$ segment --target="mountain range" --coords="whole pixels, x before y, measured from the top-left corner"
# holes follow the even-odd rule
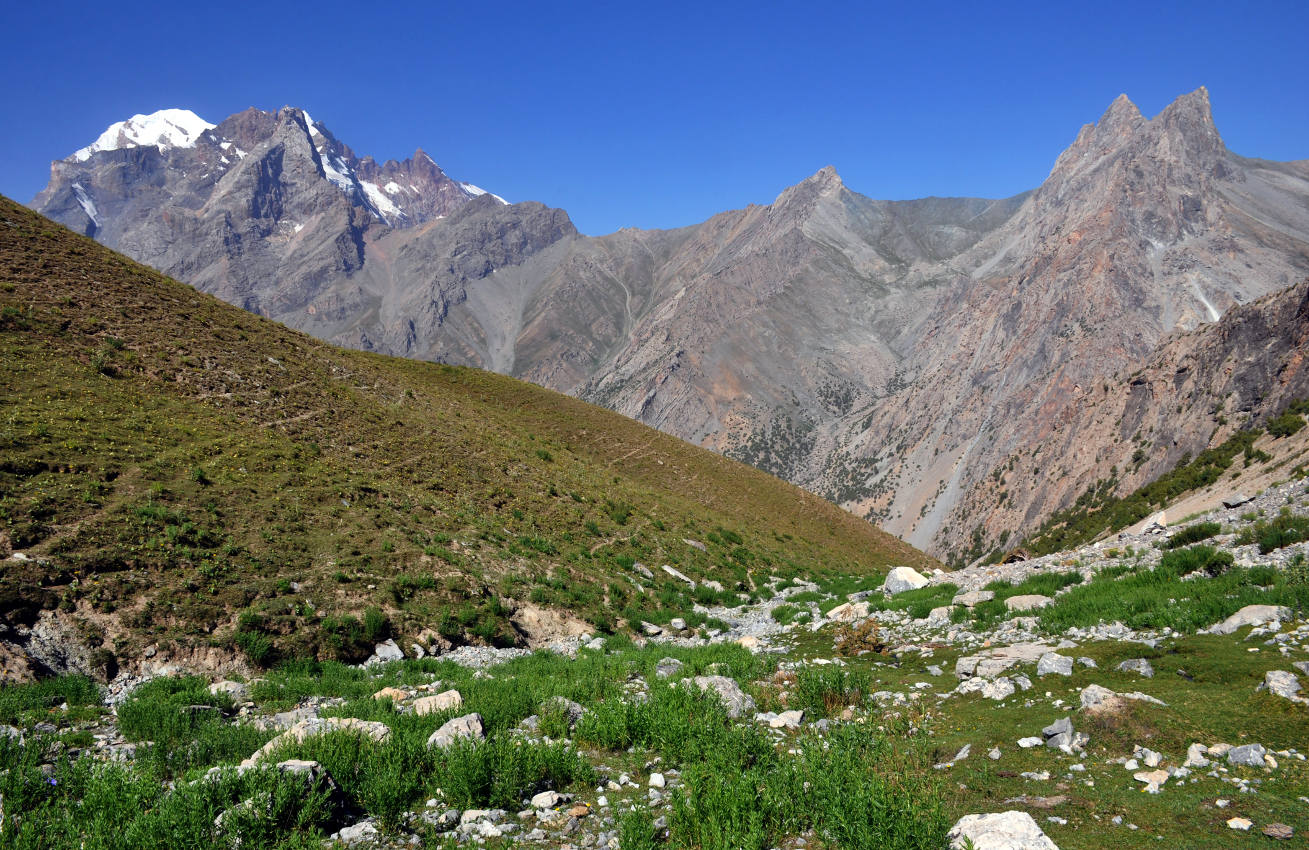
[[[1039,188],[1005,199],[939,198],[880,202],[850,190],[830,166],[782,193],[772,204],[729,211],[687,228],[581,236],[564,212],[535,202],[513,204],[448,176],[422,151],[402,163],[361,158],[300,109],[246,110],[214,126],[181,109],[137,117],[113,126],[93,144],[52,165],[50,184],[32,203],[40,212],[206,292],[334,343],[413,358],[479,366],[575,395],[786,478],[938,555],[983,552],[1031,529],[1093,484],[1111,477],[1122,487],[1204,447],[1223,431],[1269,415],[1304,386],[1295,368],[1305,349],[1291,288],[1309,274],[1309,162],[1274,163],[1235,155],[1222,143],[1203,87],[1148,120],[1124,95],[1080,131]],[[1183,427],[1165,424],[1179,402],[1167,392],[1132,396],[1133,373],[1189,357],[1195,368],[1179,384],[1206,414]],[[1266,378],[1242,369],[1239,384],[1209,373],[1238,354],[1278,351]],[[1109,421],[1124,416],[1123,391],[1156,428],[1149,436]],[[1234,308],[1252,302],[1273,319],[1217,321]],[[1129,477],[1109,475],[1137,451],[1150,446]],[[1064,450],[1059,463],[1032,460],[1042,446]]]

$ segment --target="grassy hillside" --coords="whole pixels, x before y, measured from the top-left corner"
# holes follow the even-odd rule
[[[0,203],[0,556],[20,550],[36,560],[0,563],[0,608],[9,621],[30,620],[41,607],[78,613],[88,642],[120,654],[160,641],[242,647],[261,662],[288,655],[356,658],[386,633],[411,638],[428,629],[453,642],[519,642],[510,614],[534,606],[570,609],[599,629],[690,613],[692,602],[733,598],[769,576],[868,574],[895,564],[935,565],[918,551],[793,486],[591,405],[495,374],[338,349],[213,299],[78,236],[5,198]],[[725,589],[689,588],[658,570],[663,563]],[[655,571],[655,580],[642,577],[637,561]]]

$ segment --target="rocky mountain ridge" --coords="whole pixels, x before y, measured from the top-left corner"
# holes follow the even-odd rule
[[[222,297],[338,343],[412,357],[482,366],[574,394],[760,467],[827,497],[934,553],[955,552],[976,533],[1021,532],[1066,503],[1068,487],[1037,487],[1017,512],[985,484],[996,468],[1073,423],[1089,389],[1140,363],[1168,333],[1212,322],[1233,306],[1284,289],[1309,274],[1309,164],[1250,160],[1227,151],[1213,123],[1208,93],[1199,88],[1149,120],[1124,96],[1079,133],[1038,189],[1004,200],[934,198],[899,202],[875,201],[850,190],[830,167],[784,192],[771,204],[722,213],[699,225],[668,231],[625,230],[595,238],[579,236],[564,213],[535,204],[497,205],[487,198],[463,199],[447,216],[389,228],[358,198],[317,188],[326,206],[310,250],[299,236],[274,251],[281,220],[310,218],[261,201],[238,251],[231,239],[232,203],[206,241],[195,225],[160,235],[162,216],[144,216],[126,241],[107,228],[97,237]],[[37,208],[80,221],[72,175],[118,153],[97,153],[86,163],[59,165],[62,202],[43,192]],[[230,199],[306,196],[293,176],[308,165],[277,173],[264,188],[227,183]],[[208,208],[169,217],[172,222],[215,221]],[[136,243],[153,241],[173,247],[152,253]]]

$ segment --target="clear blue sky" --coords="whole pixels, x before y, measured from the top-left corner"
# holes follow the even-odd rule
[[[1180,94],[1208,85],[1219,130],[1235,152],[1272,159],[1309,159],[1309,2],[952,3],[794,2],[500,2],[123,3],[42,1],[9,4],[1,16],[0,192],[25,202],[45,185],[50,161],[89,143],[113,121],[167,107],[188,107],[213,123],[245,107],[303,106],[360,154],[403,159],[421,145],[452,175],[516,200],[539,200],[568,210],[581,231],[598,235],[624,226],[668,227],[694,223],[722,210],[771,201],[779,191],[831,163],[856,191],[881,199],[942,195],[1007,196],[1037,185],[1082,124],[1095,120],[1121,91],[1151,116]]]

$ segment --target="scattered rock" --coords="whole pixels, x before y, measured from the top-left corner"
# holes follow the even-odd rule
[[[655,673],[658,678],[670,678],[682,670],[683,666],[683,662],[675,658],[669,657],[665,657],[658,661],[655,668]]]
[[[1229,829],[1244,831],[1249,831],[1253,825],[1252,821],[1243,817],[1233,817],[1226,822]]]
[[[1244,495],[1243,493],[1238,492],[1230,495],[1222,499],[1222,504],[1224,508],[1233,509],[1246,504],[1252,500],[1252,498]]]
[[[1264,767],[1267,751],[1263,745],[1256,743],[1231,748],[1227,753],[1227,760],[1229,764],[1253,767]]]
[[[1250,605],[1242,608],[1220,623],[1203,631],[1207,633],[1221,635],[1231,634],[1243,627],[1262,625],[1268,623],[1281,623],[1291,618],[1291,610],[1284,606],[1262,605]]]
[[[882,587],[883,591],[889,594],[894,595],[910,590],[922,588],[929,584],[929,580],[911,567],[896,567],[889,572]]]
[[[1058,850],[1057,845],[1047,837],[1029,813],[1014,810],[1000,813],[969,815],[963,817],[955,824],[948,835],[952,850],[961,850],[971,842],[972,850]]]
[[[1037,675],[1042,676],[1053,674],[1065,676],[1071,676],[1073,671],[1073,659],[1069,657],[1050,652],[1045,654],[1038,660]]]
[[[1135,672],[1146,678],[1152,678],[1154,674],[1154,669],[1148,660],[1144,658],[1136,658],[1123,661],[1117,665],[1116,670],[1120,672]]]
[[[428,748],[445,748],[450,746],[460,739],[465,738],[473,740],[482,740],[485,736],[483,720],[480,714],[474,713],[451,719],[444,724],[428,738],[427,743]]]
[[[729,717],[738,718],[746,714],[752,714],[755,709],[754,700],[742,691],[738,684],[733,680],[724,676],[697,676],[691,680],[701,691],[714,693],[725,707]]]
[[[407,695],[404,691],[397,688],[388,686],[377,691],[372,696],[373,700],[389,699],[395,702],[403,701]]]
[[[426,715],[439,713],[443,711],[460,708],[463,702],[462,697],[459,691],[451,689],[438,694],[417,699],[413,703],[414,712],[418,715]]]
[[[679,632],[684,630],[688,627],[685,619],[680,617],[675,617],[670,620],[669,624],[672,629]]]
[[[653,788],[662,789],[666,787],[666,781],[664,775],[661,773],[655,772],[650,774],[648,781],[648,787]]]
[[[1268,837],[1280,840],[1288,840],[1294,836],[1294,829],[1288,825],[1281,823],[1273,823],[1265,826],[1262,830],[1262,834]]]
[[[1301,688],[1298,678],[1292,673],[1285,671],[1267,671],[1262,687],[1272,694],[1297,703],[1309,704],[1309,699],[1299,695]]]
[[[1005,600],[1006,610],[1013,612],[1036,610],[1046,607],[1053,601],[1050,597],[1038,594],[1029,594],[1009,597]]]

